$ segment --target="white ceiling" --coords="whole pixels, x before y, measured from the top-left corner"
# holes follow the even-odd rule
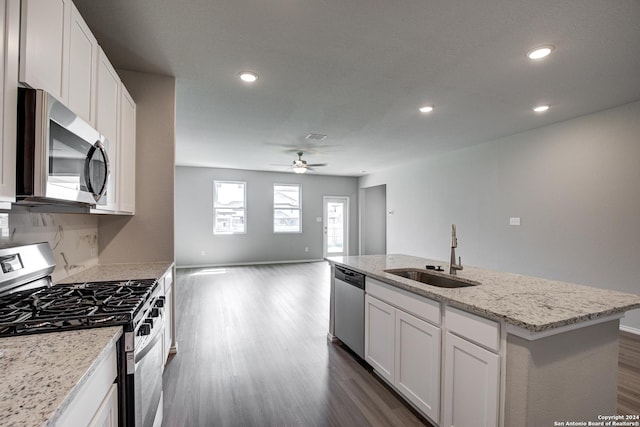
[[[176,164],[262,170],[283,170],[297,157],[286,149],[302,148],[309,163],[329,163],[316,173],[338,175],[360,175],[433,154],[454,150],[640,99],[640,0],[383,0],[109,0],[73,0],[116,67],[175,76],[177,84]],[[555,45],[552,56],[535,64],[524,55],[530,48],[543,44]],[[239,81],[237,74],[244,69],[258,72],[260,79],[250,86]],[[304,137],[311,132],[329,135],[319,144],[305,143]],[[540,103],[551,104],[551,110],[543,115],[533,113],[531,107]],[[432,103],[436,109],[428,116],[418,112],[417,107]]]

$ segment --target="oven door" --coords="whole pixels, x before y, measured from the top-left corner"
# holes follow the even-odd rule
[[[161,313],[158,317],[154,318],[153,326],[149,335],[145,335],[143,340],[135,351],[135,371],[134,378],[135,400],[134,404],[135,410],[135,427],[147,427],[160,426],[162,422],[162,408],[163,402],[162,395],[163,353],[164,319]]]

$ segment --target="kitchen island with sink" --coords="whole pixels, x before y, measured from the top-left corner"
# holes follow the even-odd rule
[[[327,258],[333,271],[337,265],[365,275],[365,358],[379,376],[405,397],[407,401],[439,426],[553,426],[555,422],[598,422],[616,412],[617,362],[619,322],[626,311],[640,307],[640,296],[574,284],[465,266],[454,276],[448,274],[448,263],[405,255],[371,255]],[[461,282],[472,286],[452,287],[433,286],[410,278],[406,271],[423,270],[427,266],[444,266],[445,271],[429,270],[422,277],[435,277],[434,284]],[[333,281],[329,337],[334,340],[334,286]]]

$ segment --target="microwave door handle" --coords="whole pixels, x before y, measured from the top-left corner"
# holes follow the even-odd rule
[[[107,185],[110,174],[110,166],[106,148],[101,141],[97,141],[89,150],[85,159],[84,171],[85,177],[85,181],[87,184],[88,191],[92,193],[97,203],[107,190]],[[105,160],[105,164],[106,170],[104,180],[101,184],[99,192],[95,192],[91,178],[90,167],[91,160],[95,154],[96,150],[100,150]]]

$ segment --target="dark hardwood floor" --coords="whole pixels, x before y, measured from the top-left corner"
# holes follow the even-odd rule
[[[176,286],[178,354],[169,363],[164,375],[164,426],[263,426],[420,426],[429,425],[400,401],[398,397],[361,365],[343,348],[326,340],[329,318],[329,265],[324,262],[298,264],[238,267],[219,269],[178,270]]]
[[[329,265],[323,262],[298,264],[178,270],[176,285],[178,354],[170,361],[164,375],[164,426],[236,426],[241,427],[296,426],[430,426],[426,421],[400,401],[398,397],[342,347],[326,340],[329,319]],[[640,414],[640,338],[622,332],[620,346],[618,408],[619,414]]]

